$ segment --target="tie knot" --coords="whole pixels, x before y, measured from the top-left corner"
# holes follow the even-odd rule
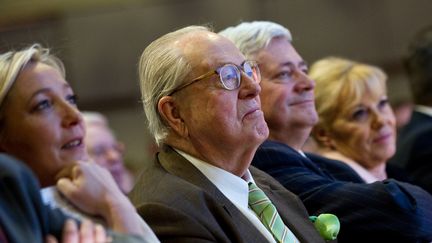
[[[256,190],[254,189],[258,188],[253,182],[249,182],[248,184],[249,190],[249,194],[251,190]]]
[[[248,199],[249,203],[248,203],[252,210],[259,216],[260,216],[264,209],[269,206],[272,203],[269,199],[261,189],[257,187],[254,183],[250,182],[249,185],[249,195]]]

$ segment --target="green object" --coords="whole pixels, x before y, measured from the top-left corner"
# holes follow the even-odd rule
[[[336,215],[330,214],[321,214],[317,217],[318,216],[310,216],[309,219],[313,222],[315,227],[320,234],[324,239],[325,240],[334,240],[336,239],[340,229],[340,223]]]

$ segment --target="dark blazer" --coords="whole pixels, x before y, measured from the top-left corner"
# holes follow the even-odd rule
[[[328,177],[333,178],[337,180],[359,183],[364,183],[365,181],[348,165],[337,160],[330,159],[316,154],[310,153],[306,153],[307,158],[314,162],[315,165],[311,164],[313,168],[318,169]],[[294,152],[298,154],[298,153],[290,148],[290,151]],[[314,166],[318,164],[318,167]]]
[[[59,210],[51,210],[45,206],[42,202],[39,191],[39,185],[31,171],[17,160],[4,154],[0,154],[0,224],[9,242],[45,242],[45,235],[51,234],[57,237],[61,236],[62,227],[65,217]]]
[[[432,117],[414,110],[410,121],[401,131],[398,136],[397,143],[397,151],[394,157],[389,162],[405,169],[411,177],[414,183],[419,185],[431,193],[432,193]]]
[[[298,195],[302,200],[311,215],[317,215],[321,213],[332,213],[338,216],[341,222],[341,230],[338,238],[338,242],[430,242],[432,238],[432,196],[421,188],[391,179],[381,182],[377,182],[370,184],[365,184],[354,171],[343,163],[317,156],[312,158],[319,158],[319,162],[312,161],[288,146],[284,144],[272,141],[266,141],[259,148],[253,160],[252,164],[270,174],[289,190]]]
[[[267,241],[250,221],[193,165],[170,147],[166,146],[158,153],[154,162],[146,164],[135,186],[130,195],[132,201],[136,206],[138,211],[154,231],[162,242],[263,242]],[[251,167],[250,170],[258,186],[262,189],[275,205],[283,220],[301,242],[324,242],[309,220],[307,212],[300,200],[269,176],[263,172]]]
[[[330,159],[316,154],[310,153],[306,153],[306,156],[317,165],[324,172],[338,180],[354,182],[359,183],[366,183],[351,167],[344,163],[341,163],[341,161]],[[396,166],[391,164],[386,164],[386,171],[388,178],[395,179],[399,181],[412,183],[412,181],[406,172],[406,171]]]

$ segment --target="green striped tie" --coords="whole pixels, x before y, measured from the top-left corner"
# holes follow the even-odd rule
[[[289,243],[298,242],[295,237],[293,233],[287,228],[282,220],[279,215],[275,207],[261,189],[258,188],[254,183],[250,182],[249,185],[249,207],[257,214],[261,221],[264,225],[272,234],[274,238],[277,242]]]

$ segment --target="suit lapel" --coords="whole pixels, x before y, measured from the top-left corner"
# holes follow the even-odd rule
[[[221,191],[196,168],[193,164],[188,161],[169,146],[165,146],[162,152],[158,153],[158,159],[162,167],[171,174],[175,175],[203,189],[207,193],[211,195],[219,205],[219,206],[223,208],[232,219],[234,229],[239,232],[242,238],[247,242],[266,242],[266,239],[255,227],[228,198],[225,197]]]

